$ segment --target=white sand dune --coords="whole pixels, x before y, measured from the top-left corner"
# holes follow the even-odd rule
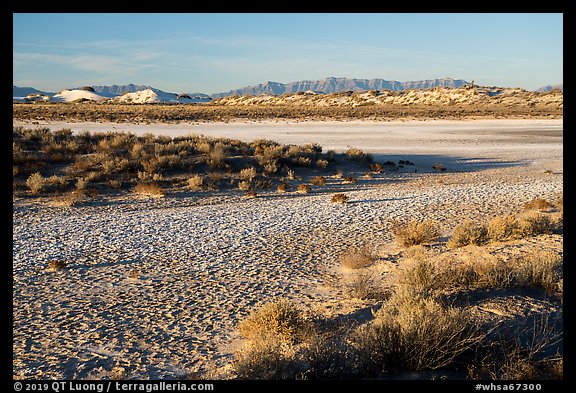
[[[161,100],[157,93],[151,89],[143,90],[131,93],[126,93],[120,96],[114,98],[113,100],[124,103],[157,103],[161,102]]]
[[[64,90],[52,96],[51,100],[58,102],[73,102],[79,100],[83,100],[102,101],[107,100],[107,98],[99,95],[97,93],[85,90]]]

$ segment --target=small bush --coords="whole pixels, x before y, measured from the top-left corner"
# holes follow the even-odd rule
[[[190,177],[187,181],[188,187],[193,190],[197,190],[201,189],[204,184],[204,179],[202,175],[197,174]]]
[[[250,168],[245,168],[240,171],[239,174],[240,179],[245,180],[250,182],[251,181],[257,176],[257,172],[255,168],[253,167],[248,167]]]
[[[350,250],[342,254],[340,258],[340,262],[342,266],[348,269],[361,269],[369,266],[373,264],[376,259],[372,252],[366,247]]]
[[[316,163],[317,167],[321,169],[326,169],[329,164],[329,161],[324,159],[320,159],[316,161]]]
[[[346,177],[343,179],[343,183],[353,184],[357,182],[357,178],[353,177]]]
[[[464,310],[443,305],[433,299],[415,295],[409,292],[396,292],[388,302],[375,314],[375,318],[371,323],[360,326],[351,338],[352,343],[358,355],[358,362],[368,369],[377,370],[403,369],[417,371],[427,369],[435,369],[449,365],[459,356],[473,349],[484,337]]]
[[[238,189],[244,191],[249,190],[251,186],[251,183],[248,181],[242,181],[238,182]]]
[[[304,317],[303,311],[295,305],[284,299],[280,299],[266,304],[254,311],[245,319],[239,322],[238,327],[240,335],[245,338],[252,341],[265,340],[279,340],[289,343],[296,343],[301,342],[305,339],[309,332],[311,327],[309,323]]]
[[[277,192],[284,193],[289,189],[289,185],[286,183],[282,183],[277,186]]]
[[[335,193],[337,194],[333,194],[331,198],[331,202],[335,203],[339,203],[343,204],[347,202],[349,199],[349,198],[346,194],[342,193]]]
[[[161,187],[157,183],[153,182],[142,182],[137,184],[134,188],[135,193],[140,195],[154,197],[163,197],[164,193]]]
[[[371,154],[365,153],[361,150],[356,148],[349,148],[346,152],[345,154],[347,155],[349,159],[360,162],[369,163],[373,161],[373,157]]]
[[[310,180],[310,183],[313,185],[320,186],[324,186],[326,183],[326,178],[323,176],[316,176]]]
[[[299,184],[297,188],[297,192],[303,194],[308,193],[312,190],[311,189],[310,185],[306,184]]]
[[[392,221],[392,232],[396,238],[397,242],[402,246],[407,247],[432,242],[436,240],[440,237],[440,229],[439,224],[431,220],[426,219],[422,221],[414,220],[404,223],[397,221]]]
[[[356,299],[376,299],[381,297],[380,291],[374,280],[372,273],[362,272],[360,273],[354,273],[349,281],[346,286],[346,291],[349,296]]]
[[[514,238],[518,230],[518,223],[514,215],[509,214],[504,216],[498,216],[491,219],[488,225],[488,237],[493,241],[505,241]]]
[[[536,252],[526,257],[520,265],[517,275],[518,284],[522,286],[531,286],[542,287],[548,291],[551,292],[557,289],[560,277],[560,273],[563,262],[562,258],[556,254],[549,252]]]
[[[447,244],[451,248],[456,248],[472,244],[475,245],[480,245],[484,244],[489,240],[488,235],[488,229],[482,224],[475,223],[471,220],[466,220],[457,226],[454,231]]]
[[[552,233],[554,227],[554,223],[548,215],[543,214],[533,211],[526,214],[522,215],[518,218],[517,236],[522,237],[526,237]]]
[[[38,172],[36,172],[31,175],[27,178],[26,184],[30,190],[32,194],[37,194],[41,192],[44,188],[46,184],[45,178]]]
[[[536,198],[524,204],[524,209],[527,210],[548,211],[549,211],[554,208],[554,205],[542,198]]]

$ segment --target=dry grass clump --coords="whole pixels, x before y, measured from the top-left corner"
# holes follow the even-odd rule
[[[481,245],[487,243],[489,239],[488,234],[488,228],[484,224],[478,223],[468,219],[463,222],[456,227],[452,235],[446,245],[451,248],[457,248],[472,244],[475,245]]]
[[[518,224],[517,233],[519,237],[524,237],[533,236],[541,234],[547,234],[551,233],[554,229],[554,224],[552,220],[548,215],[540,213],[536,211],[530,211],[518,217]]]
[[[554,208],[554,205],[546,200],[547,199],[540,198],[536,198],[524,204],[524,209],[527,210],[548,211],[549,211]]]
[[[380,299],[383,295],[374,278],[373,274],[366,272],[355,272],[350,278],[346,284],[346,293],[352,298],[365,300],[366,299]]]
[[[26,181],[26,184],[30,190],[32,194],[37,194],[41,192],[44,188],[46,186],[46,182],[44,177],[38,172],[36,172],[31,175],[30,175]]]
[[[282,193],[284,193],[288,191],[289,187],[290,186],[286,183],[282,182],[277,187],[277,192]]]
[[[250,182],[257,176],[257,172],[255,168],[253,167],[248,167],[250,168],[245,168],[240,171],[239,174],[240,179]]]
[[[190,189],[195,191],[199,190],[203,187],[204,183],[204,178],[201,174],[197,174],[192,176],[187,180],[187,184]]]
[[[246,318],[238,323],[239,332],[244,338],[255,341],[260,340],[278,340],[290,343],[298,343],[305,339],[310,330],[310,324],[306,319],[302,310],[292,303],[285,299],[281,299],[266,304],[254,311]]]
[[[349,198],[346,194],[342,193],[335,193],[337,194],[333,194],[331,198],[331,202],[336,203],[344,204],[345,203],[349,200]]]
[[[313,337],[314,326],[305,316],[303,310],[285,299],[281,299],[266,304],[254,311],[246,318],[240,321],[238,325],[239,334],[247,340],[237,352],[233,366],[236,373],[240,379],[294,379],[297,374],[305,370],[307,366],[302,360],[303,354],[300,349],[303,343]]]
[[[136,194],[146,196],[158,198],[156,197],[164,197],[164,192],[158,183],[154,182],[141,182],[136,185],[133,190]]]
[[[491,219],[488,224],[488,237],[493,241],[504,241],[515,238],[518,233],[518,224],[517,220],[515,216],[511,214],[508,214],[503,216],[497,216]]]
[[[326,178],[323,176],[314,176],[310,181],[311,184],[313,185],[320,186],[324,186],[326,183]]]
[[[317,167],[321,169],[326,169],[329,164],[329,161],[326,159],[318,159],[316,162]]]
[[[436,241],[441,235],[439,223],[426,219],[422,221],[414,220],[404,223],[396,220],[392,222],[392,232],[396,238],[397,242],[402,246],[407,247]]]
[[[353,184],[357,182],[357,178],[356,177],[348,176],[349,177],[344,177],[343,181],[344,182],[342,183]]]
[[[238,189],[244,191],[246,191],[250,189],[251,185],[252,184],[248,181],[244,181],[246,180],[238,182]]]
[[[422,296],[405,289],[395,292],[382,308],[375,313],[375,318],[371,323],[360,326],[350,338],[361,365],[373,373],[382,370],[400,369],[417,371],[428,369],[435,369],[446,366],[467,352],[471,352],[484,337],[468,314],[466,310],[444,305],[434,299]]]
[[[344,253],[340,256],[340,264],[345,268],[354,270],[359,269],[365,268],[372,265],[375,261],[376,257],[368,247],[365,246],[360,248],[349,250]]]
[[[368,153],[364,153],[362,150],[355,148],[352,147],[347,150],[345,154],[349,157],[348,158],[354,161],[365,163],[371,163],[373,160],[373,156]]]
[[[297,188],[297,192],[303,194],[309,193],[311,190],[311,189],[310,185],[306,184],[299,184]]]
[[[549,292],[555,292],[558,288],[558,284],[561,278],[561,273],[563,262],[563,258],[554,253],[541,251],[533,253],[522,259],[521,263],[517,269],[516,278],[519,286],[530,286],[541,287],[545,289]]]

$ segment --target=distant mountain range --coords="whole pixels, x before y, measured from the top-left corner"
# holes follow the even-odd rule
[[[245,87],[211,95],[213,99],[234,95],[258,95],[262,94],[279,95],[287,93],[292,93],[310,91],[329,94],[350,91],[356,92],[370,90],[390,90],[395,91],[413,89],[428,89],[438,87],[449,87],[456,88],[468,84],[465,80],[448,78],[403,82],[380,79],[361,79],[329,77],[321,80],[308,80],[293,82],[285,84],[282,83],[269,81],[263,84]]]
[[[180,94],[166,92],[148,85],[138,85],[134,84],[80,87],[68,90],[73,91],[90,89],[99,96],[111,99],[129,93],[143,92],[151,89],[157,97],[156,102],[207,102],[214,99],[237,95],[243,96],[250,95],[257,96],[262,94],[277,95],[288,93],[306,92],[308,91],[328,94],[349,91],[357,92],[371,90],[389,90],[394,91],[414,89],[430,89],[438,87],[445,87],[456,88],[470,84],[466,81],[461,79],[446,78],[403,82],[380,79],[362,79],[329,77],[321,80],[307,80],[292,82],[287,84],[269,81],[265,83],[241,88],[210,95],[202,93],[188,93]],[[13,101],[24,101],[27,96],[34,95],[49,100],[57,94],[52,92],[46,92],[30,87],[20,87],[13,84]],[[546,92],[556,89],[563,90],[563,84],[545,86],[536,90],[538,92]]]

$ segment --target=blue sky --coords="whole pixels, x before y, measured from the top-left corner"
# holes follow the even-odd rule
[[[533,89],[549,84],[563,83],[563,15],[559,13],[473,13],[461,14],[407,13],[254,13],[200,13],[196,14],[142,13],[129,14],[13,13],[13,84],[20,86],[31,86],[42,90],[53,91],[85,85],[146,84],[171,92],[200,92],[210,94],[270,81],[286,83],[301,80],[323,79],[328,76],[406,81],[449,77],[474,81],[478,84]]]

